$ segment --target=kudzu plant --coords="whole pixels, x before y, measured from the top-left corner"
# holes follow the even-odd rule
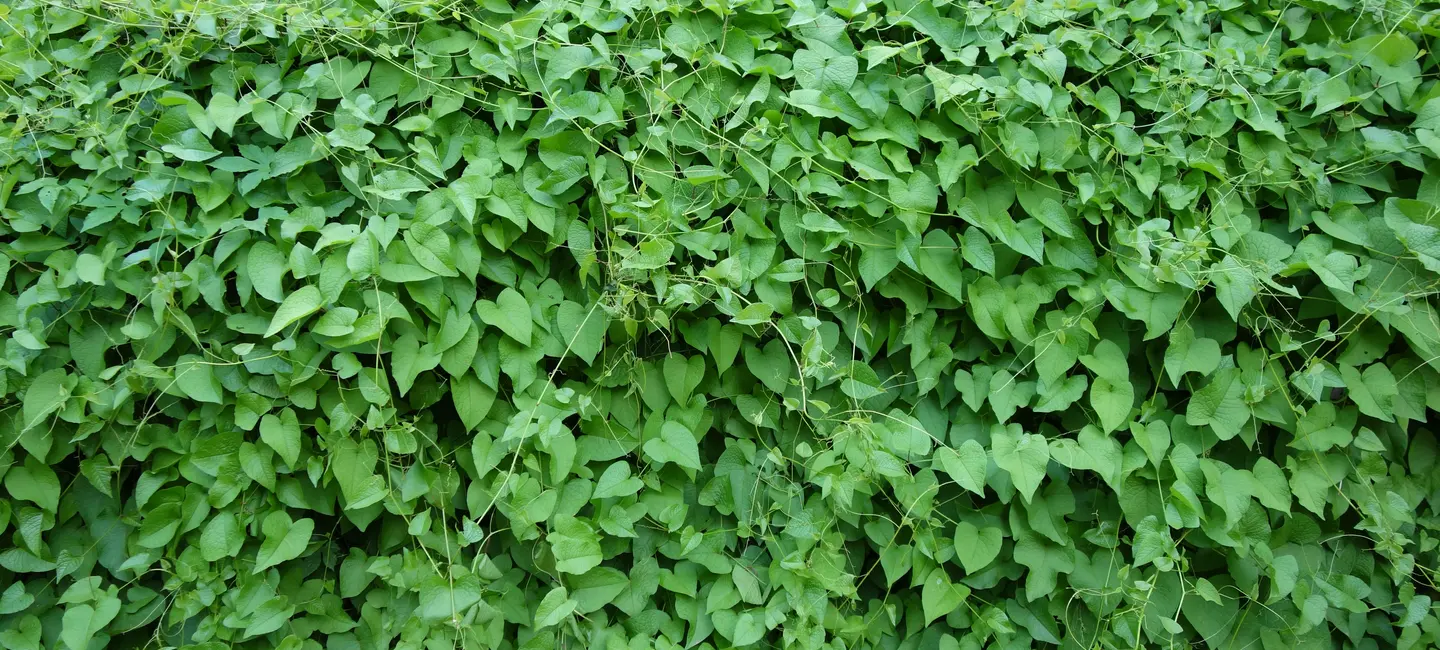
[[[1440,561],[1440,469],[1429,415],[1440,401],[1440,3],[1392,0],[9,0],[0,6],[0,649],[625,650],[758,648],[916,650],[1188,648],[1418,650],[1440,645],[1436,574]]]

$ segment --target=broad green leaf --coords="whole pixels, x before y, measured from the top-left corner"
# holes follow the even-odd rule
[[[247,255],[247,270],[249,280],[258,294],[271,302],[280,302],[284,297],[282,278],[287,269],[287,260],[272,243],[261,241],[252,246]]]
[[[257,553],[253,573],[260,573],[268,568],[299,557],[306,549],[314,529],[314,521],[306,517],[294,522],[285,512],[275,511],[264,517],[261,530],[264,539]]]
[[[603,560],[599,539],[593,528],[580,519],[570,518],[562,518],[556,522],[555,527],[547,536],[555,561],[556,570],[572,574],[585,574],[598,565]]]
[[[587,364],[593,363],[603,348],[608,317],[603,308],[597,303],[588,308],[572,301],[566,301],[561,303],[556,313],[556,318],[560,336],[568,347],[569,352],[585,360]]]
[[[996,527],[978,528],[969,522],[961,521],[957,525],[954,537],[954,547],[956,556],[960,561],[967,574],[975,574],[990,564],[998,555],[1001,549],[1003,540],[1002,531]]]
[[[1281,511],[1289,515],[1291,504],[1291,492],[1286,478],[1281,468],[1268,458],[1260,457],[1256,461],[1251,473],[1254,481],[1253,489],[1256,499],[1263,505],[1271,509]]]
[[[175,385],[187,396],[198,401],[219,404],[223,403],[222,387],[214,372],[215,364],[195,355],[185,355],[178,360],[175,369]]]
[[[935,210],[939,195],[935,181],[923,173],[915,172],[903,180],[891,180],[888,185],[888,196],[897,208],[923,213],[929,213]]]
[[[963,488],[979,496],[983,496],[989,458],[985,449],[975,440],[966,440],[956,448],[944,447],[937,450],[934,457],[947,474]]]
[[[267,414],[260,419],[260,432],[261,440],[281,457],[290,468],[298,468],[298,461],[302,446],[300,427],[297,415],[292,409],[287,408],[282,410],[278,416]]]
[[[347,510],[357,510],[378,502],[387,496],[388,490],[385,480],[374,473],[375,464],[378,457],[378,450],[373,441],[367,440],[361,444],[347,438],[335,447],[332,453],[331,471],[340,487]]]
[[[468,610],[481,600],[483,593],[483,587],[477,575],[461,575],[450,580],[440,575],[434,575],[419,585],[419,606],[416,612],[422,620],[437,623],[459,619],[465,616]]]
[[[1221,349],[1219,343],[1212,339],[1194,336],[1193,329],[1188,325],[1178,325],[1170,334],[1170,345],[1166,348],[1164,357],[1165,369],[1173,384],[1178,385],[1185,374],[1193,372],[1205,376],[1215,371],[1221,360]]]
[[[854,83],[859,70],[858,63],[853,56],[826,56],[810,49],[800,49],[794,55],[794,65],[797,82],[801,88],[843,93]]]
[[[476,429],[489,413],[497,396],[496,392],[484,384],[474,373],[468,372],[452,380],[450,394],[456,411],[466,429],[472,431]]]
[[[364,188],[366,192],[373,194],[382,199],[397,200],[402,200],[409,194],[426,190],[427,186],[420,178],[405,169],[386,169],[375,175],[371,183]]]
[[[752,344],[745,346],[744,357],[747,367],[753,375],[774,393],[785,393],[794,365],[788,347],[782,339],[772,339],[762,348]]]
[[[523,295],[511,288],[505,288],[494,302],[487,300],[477,301],[475,309],[481,320],[487,324],[496,327],[516,341],[527,346],[530,342],[533,326],[530,304]]]
[[[1137,526],[1133,541],[1133,561],[1136,566],[1143,566],[1167,556],[1175,545],[1168,529],[1156,516],[1151,515],[1144,518]]]
[[[200,538],[200,548],[202,556],[207,562],[215,562],[223,558],[237,556],[245,542],[246,536],[233,513],[226,511],[217,514],[205,525]]]
[[[960,302],[964,302],[964,280],[961,272],[962,268],[961,257],[957,246],[946,233],[936,230],[932,230],[926,233],[917,259],[921,271],[929,282]]]
[[[1228,440],[1238,434],[1250,417],[1249,409],[1242,400],[1243,384],[1237,380],[1237,373],[1233,370],[1221,370],[1214,375],[1212,381],[1203,388],[1193,394],[1186,410],[1186,422],[1193,426],[1202,426],[1209,425],[1218,437],[1223,440]]]
[[[1110,486],[1118,490],[1124,462],[1122,449],[1119,443],[1104,432],[1092,426],[1085,426],[1075,439],[1061,438],[1049,442],[1049,450],[1051,457],[1061,464],[1072,469],[1095,471]]]
[[[964,585],[952,583],[942,567],[936,569],[925,579],[921,595],[922,611],[927,625],[937,619],[945,616],[959,607],[970,594],[970,589]]]
[[[324,303],[324,298],[316,287],[308,285],[286,296],[277,309],[265,333],[267,337],[276,335],[288,326],[318,311]]]
[[[1090,389],[1090,404],[1099,417],[1102,428],[1108,433],[1121,427],[1127,420],[1134,402],[1134,390],[1132,384],[1127,380],[1116,381],[1105,377],[1097,377],[1092,383]]]
[[[550,590],[537,606],[534,618],[534,629],[538,630],[558,624],[576,610],[577,602],[570,598],[565,587],[561,586]]]
[[[611,567],[597,566],[584,574],[575,576],[570,581],[570,596],[576,603],[575,611],[580,614],[586,614],[599,610],[611,602],[630,585],[630,579],[625,573]]]
[[[23,465],[11,467],[4,477],[4,485],[6,490],[13,499],[32,502],[51,514],[58,512],[61,493],[61,484],[55,472],[50,467],[28,456]]]
[[[70,397],[71,389],[67,384],[67,374],[63,368],[56,368],[42,373],[31,380],[23,399],[22,413],[24,419],[23,430],[46,428],[45,423],[49,415],[60,409]]]
[[[687,469],[699,471],[701,467],[698,445],[694,436],[685,426],[675,422],[666,422],[661,426],[659,436],[645,441],[643,448],[650,460],[658,464],[673,463]]]
[[[737,646],[744,646],[756,643],[763,639],[766,629],[761,615],[751,611],[747,611],[738,615],[735,622],[734,633],[731,640]]]
[[[595,489],[591,496],[595,499],[622,497],[634,494],[643,488],[643,482],[638,478],[632,477],[629,465],[623,461],[617,461],[606,468],[597,481]]]
[[[1341,365],[1339,369],[1350,395],[1362,413],[1386,421],[1393,421],[1393,404],[1399,391],[1394,376],[1384,364],[1376,363],[1369,366],[1362,372],[1350,365]]]
[[[1061,237],[1069,239],[1079,236],[1080,232],[1073,223],[1071,218],[1062,205],[1053,199],[1047,198],[1042,200],[1037,211],[1031,214],[1048,229]]]
[[[1030,501],[1044,476],[1050,457],[1047,441],[1043,436],[1031,433],[1022,433],[1018,424],[1005,427],[996,425],[991,431],[992,451],[996,465],[1008,473],[1017,488],[1026,501]]]

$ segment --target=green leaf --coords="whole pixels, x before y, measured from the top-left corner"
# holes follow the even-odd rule
[[[281,457],[290,468],[298,468],[298,461],[302,446],[299,422],[296,414],[290,407],[281,411],[279,417],[267,414],[262,417],[260,423],[260,432],[261,440]]]
[[[1002,531],[996,527],[978,528],[969,522],[961,521],[957,525],[954,537],[954,550],[967,574],[975,574],[993,562],[1001,550],[1003,539]]]
[[[786,343],[779,339],[773,339],[762,348],[752,345],[746,345],[744,356],[747,369],[769,389],[776,393],[784,393],[789,384],[790,373],[793,365]]]
[[[427,190],[428,186],[419,178],[408,171],[401,169],[387,169],[375,175],[371,184],[366,186],[364,190],[382,199],[395,200],[403,200],[408,194]]]
[[[1039,141],[1033,130],[1017,122],[1006,122],[1000,131],[999,138],[1001,150],[1007,158],[1025,168],[1034,167],[1038,160],[1039,148]]]
[[[16,580],[0,594],[0,614],[13,614],[25,610],[35,601],[34,596],[25,591],[25,583]],[[3,636],[0,636],[0,643],[14,643],[3,641]]]
[[[388,493],[387,485],[383,477],[374,474],[375,463],[378,458],[378,450],[373,441],[367,440],[362,443],[357,443],[349,439],[345,439],[335,447],[332,453],[331,471],[341,489],[347,510],[358,510],[378,502],[386,497]]]
[[[1004,427],[997,425],[991,431],[992,450],[996,465],[1009,473],[1014,484],[1027,503],[1030,501],[1044,476],[1050,457],[1047,441],[1042,435],[1021,432],[1019,425]]]
[[[571,353],[584,360],[588,364],[592,364],[603,348],[608,320],[608,316],[598,303],[588,307],[572,301],[563,301],[557,310],[556,317],[560,335]]]
[[[1156,516],[1151,515],[1144,518],[1136,528],[1133,546],[1133,561],[1136,566],[1144,566],[1168,555],[1174,547],[1174,543],[1170,535],[1169,530]]]
[[[325,302],[318,288],[308,285],[287,295],[277,309],[265,333],[267,337],[276,335],[286,327],[316,312]]]
[[[757,643],[763,638],[766,631],[762,617],[753,611],[745,611],[738,615],[735,622],[734,633],[731,640],[737,646],[744,646]]]
[[[257,553],[254,567],[252,573],[260,573],[266,569],[299,557],[307,547],[314,529],[314,521],[306,517],[294,522],[289,515],[281,511],[273,511],[263,519],[261,529],[264,539]]]
[[[224,558],[237,556],[240,551],[245,540],[245,535],[234,514],[224,511],[219,513],[205,525],[200,538],[200,550],[203,559],[208,562],[215,562]]]
[[[1253,489],[1256,498],[1260,503],[1268,508],[1289,514],[1291,506],[1291,492],[1286,478],[1281,468],[1268,458],[1260,457],[1256,461],[1251,473],[1254,481]]]
[[[1234,256],[1228,256],[1210,269],[1210,277],[1216,288],[1216,295],[1222,305],[1234,320],[1240,320],[1240,311],[1259,293],[1260,283],[1252,269],[1242,263]]]
[[[272,302],[280,302],[284,296],[282,285],[283,275],[287,269],[287,260],[273,244],[263,241],[251,246],[247,256],[247,266],[248,278],[259,295]]]
[[[451,396],[455,409],[467,431],[475,431],[491,410],[497,396],[496,392],[472,373],[468,372],[451,380]]]
[[[1210,501],[1220,506],[1226,515],[1226,528],[1233,527],[1240,521],[1250,503],[1254,482],[1249,472],[1234,469],[1206,459],[1202,466],[1206,479],[1205,494]]]
[[[951,478],[963,488],[979,496],[983,496],[989,460],[986,450],[975,440],[966,440],[956,448],[942,447],[935,452],[934,458]]]
[[[837,92],[845,92],[856,80],[859,69],[857,60],[851,56],[826,56],[809,49],[800,49],[794,55],[795,80],[801,88]]]
[[[945,616],[959,607],[970,594],[970,589],[964,585],[951,583],[943,568],[937,568],[925,579],[921,594],[922,610],[927,625],[937,619]]]
[[[661,426],[659,436],[645,441],[643,448],[646,455],[657,464],[673,463],[687,469],[698,471],[702,468],[696,439],[685,426],[675,422],[666,422]]]
[[[922,173],[916,172],[909,175],[903,180],[891,180],[888,185],[888,196],[897,208],[928,214],[934,211],[937,205],[939,194],[935,181]]]
[[[964,282],[961,259],[957,245],[942,231],[932,230],[926,233],[917,259],[922,274],[932,283],[957,301],[964,302]]]
[[[246,102],[238,102],[228,94],[217,92],[211,95],[206,111],[208,116],[214,123],[218,129],[228,135],[233,135],[235,126],[239,120],[250,113],[253,104]]]
[[[478,576],[463,574],[450,580],[440,575],[435,575],[421,583],[417,612],[421,620],[434,623],[441,623],[464,618],[467,612],[482,599],[483,587]]]
[[[624,460],[610,464],[597,481],[595,489],[591,497],[597,499],[620,497],[628,496],[636,493],[645,486],[639,478],[632,477],[629,465]]]
[[[58,477],[51,468],[31,457],[27,457],[23,465],[11,467],[4,477],[4,485],[11,498],[34,503],[47,512],[54,514],[58,512],[61,493],[61,487]]]
[[[1228,440],[1236,436],[1249,419],[1250,414],[1249,409],[1242,400],[1243,384],[1237,380],[1237,373],[1233,370],[1221,370],[1215,374],[1211,382],[1193,395],[1187,407],[1185,419],[1187,424],[1194,426],[1210,426],[1220,440]]]
[[[496,327],[516,341],[524,345],[529,345],[531,339],[533,324],[529,301],[516,290],[506,287],[493,302],[486,300],[477,301],[475,308],[480,319],[487,324]]]
[[[103,630],[118,615],[122,602],[116,597],[106,597],[93,604],[76,604],[66,607],[61,623],[60,638],[70,650],[86,650],[95,635]]]
[[[555,570],[572,574],[584,574],[599,565],[603,558],[599,538],[591,527],[582,520],[573,518],[561,518],[555,524],[555,528],[547,536],[555,561]]]
[[[1079,360],[1101,379],[1107,379],[1117,383],[1122,382],[1128,383],[1130,375],[1129,365],[1123,351],[1113,342],[1109,340],[1101,340],[1096,345],[1091,354],[1079,356]]]
[[[1049,442],[1049,449],[1051,457],[1061,464],[1072,469],[1093,471],[1100,475],[1105,482],[1115,489],[1119,489],[1124,460],[1120,443],[1095,427],[1088,426],[1081,429],[1076,439],[1060,438]]]
[[[1073,223],[1071,218],[1062,205],[1053,199],[1046,198],[1041,201],[1037,210],[1031,214],[1044,225],[1047,229],[1064,238],[1071,239],[1078,237],[1080,233]]]
[[[577,608],[577,602],[569,597],[565,587],[561,586],[550,590],[540,602],[535,612],[533,629],[538,630],[559,624]]]
[[[187,396],[198,401],[219,404],[223,403],[222,387],[214,372],[214,364],[194,355],[186,355],[179,358],[175,367],[175,385]]]
[[[693,391],[703,378],[705,373],[705,365],[702,357],[688,357],[678,354],[672,354],[667,356],[663,364],[663,371],[667,388],[674,399],[679,403],[688,403]]]
[[[31,381],[24,395],[22,410],[24,421],[23,430],[42,428],[49,415],[60,409],[70,397],[71,390],[67,383],[68,376],[63,368],[56,368],[40,374]]]
[[[1365,368],[1364,373],[1349,365],[1341,365],[1339,370],[1351,397],[1362,413],[1386,421],[1393,421],[1393,412],[1394,402],[1399,392],[1395,377],[1384,364],[1376,363]]]
[[[1164,364],[1172,383],[1178,386],[1182,377],[1188,373],[1194,372],[1204,376],[1209,375],[1217,369],[1221,360],[1221,349],[1218,342],[1209,338],[1198,338],[1194,336],[1193,329],[1188,325],[1183,324],[1174,328],[1170,335],[1170,345],[1165,349]]]
[[[198,162],[208,160],[222,153],[213,147],[207,137],[197,129],[192,128],[182,132],[169,143],[162,145],[161,150],[185,161]]]
[[[940,187],[947,187],[956,183],[963,173],[979,164],[979,159],[976,148],[971,143],[960,146],[951,140],[944,143],[936,160],[939,175]]]
[[[1127,421],[1134,402],[1134,390],[1132,384],[1126,380],[1117,381],[1104,377],[1097,377],[1091,385],[1090,392],[1090,404],[1099,417],[1102,428],[1108,433],[1117,429]]]
[[[597,566],[584,574],[575,576],[570,581],[570,596],[576,603],[575,611],[582,615],[597,611],[611,602],[632,583],[625,573],[611,567]]]

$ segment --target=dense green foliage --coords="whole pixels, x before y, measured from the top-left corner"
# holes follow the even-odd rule
[[[126,648],[631,650],[747,646],[811,649],[1434,648],[1440,471],[1428,414],[1440,401],[1440,82],[1440,5],[1397,0],[827,0],[520,0],[84,1],[7,0],[0,9],[0,647],[9,650]]]

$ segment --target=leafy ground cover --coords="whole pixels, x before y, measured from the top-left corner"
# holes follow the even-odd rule
[[[1399,0],[975,0],[421,1],[11,0],[0,7],[0,649],[610,649],[769,647],[808,649],[1435,648],[1440,636],[1435,606],[1440,472],[1429,413],[1440,406],[1440,159],[1440,5]]]

